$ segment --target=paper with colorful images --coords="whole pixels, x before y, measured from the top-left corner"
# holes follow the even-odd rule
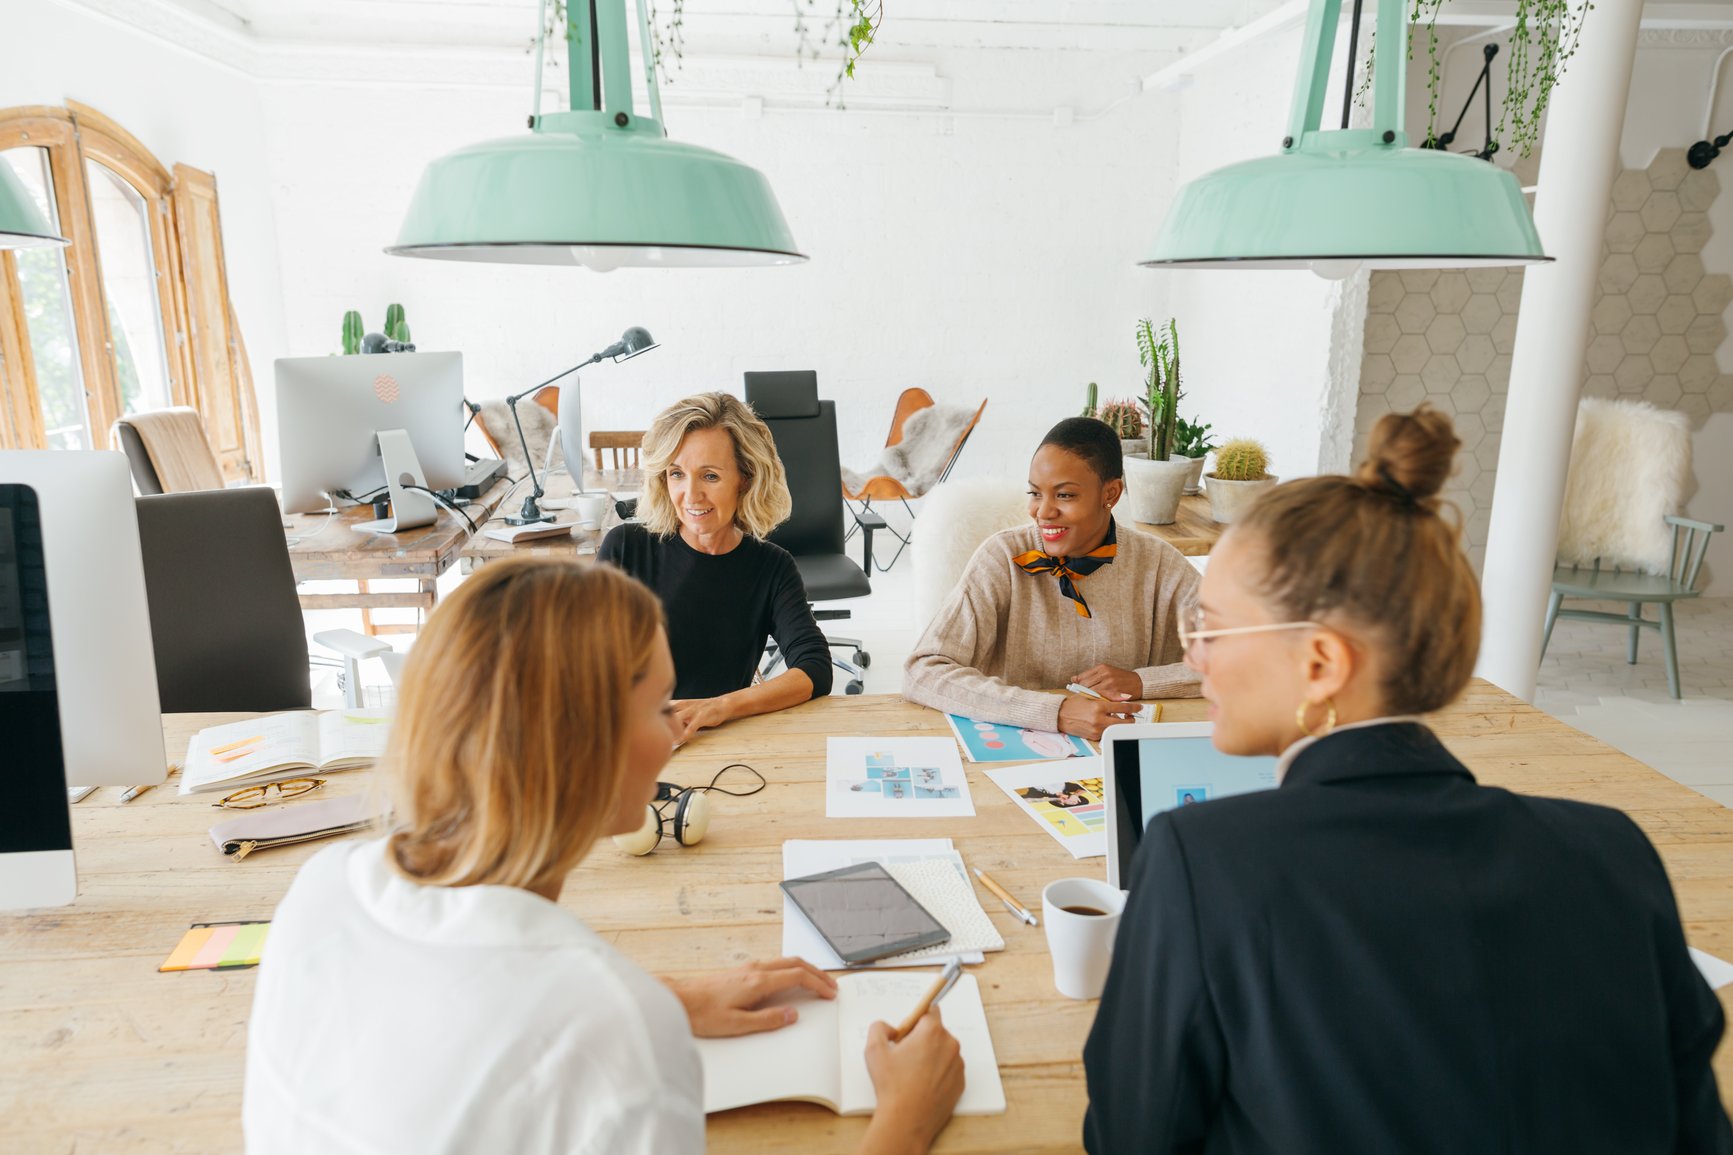
[[[194,924],[159,968],[159,972],[173,972],[200,969],[234,969],[258,965],[270,926],[270,921],[208,924]]]
[[[986,776],[1075,858],[1104,856],[1107,851],[1107,832],[1101,757],[1094,756],[1060,764],[1050,763],[1001,768],[985,771]]]
[[[852,818],[968,817],[976,814],[955,742],[941,738],[894,738],[832,737],[827,739],[826,816]]]
[[[1088,757],[1093,751],[1087,742],[1076,736],[969,719],[961,715],[947,714],[946,718],[966,757],[972,762],[1028,761]]]
[[[864,862],[878,862],[894,873],[902,866],[933,861],[947,862],[966,883],[969,877],[960,854],[954,850],[950,838],[929,839],[823,840],[788,840],[783,843],[783,878],[803,877]],[[822,969],[838,970],[847,968],[795,904],[784,894],[782,956],[802,958]],[[887,968],[929,965],[955,957],[967,964],[981,963],[985,957],[981,949],[928,955],[918,950],[864,965]]]

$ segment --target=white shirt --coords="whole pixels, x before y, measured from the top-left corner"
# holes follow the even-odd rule
[[[674,994],[554,903],[516,887],[428,887],[406,881],[386,865],[380,840],[340,844],[321,851],[302,868],[275,915],[260,970],[249,1036],[243,1116],[247,1150],[254,1155],[318,1153],[598,1153],[695,1153],[704,1150],[702,1073],[686,1014]]]

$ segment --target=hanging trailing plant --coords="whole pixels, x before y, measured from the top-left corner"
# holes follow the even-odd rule
[[[1510,147],[1525,158],[1539,139],[1540,127],[1552,93],[1576,51],[1587,15],[1595,6],[1591,3],[1574,4],[1572,0],[1515,0],[1514,26],[1509,31],[1506,86],[1501,112],[1493,135],[1500,148]],[[1427,147],[1436,146],[1441,62],[1436,21],[1444,0],[1412,0],[1407,58],[1414,59],[1414,40],[1423,27],[1427,38],[1428,74]]]
[[[831,48],[842,49],[835,78],[827,90],[827,101],[842,106],[841,91],[843,81],[854,78],[857,61],[875,39],[883,21],[883,0],[834,0],[834,13],[824,20],[816,36],[808,16],[815,8],[818,0],[794,0],[794,28],[797,38],[797,61],[819,60]],[[648,9],[653,60],[666,82],[671,83],[683,62],[685,0],[669,0],[665,13],[651,0]],[[543,35],[548,42],[567,38],[567,0],[551,0],[546,11]],[[548,67],[559,67],[558,53],[548,57]],[[663,67],[669,56],[675,61],[673,70]],[[532,37],[528,51],[533,51],[535,41]]]

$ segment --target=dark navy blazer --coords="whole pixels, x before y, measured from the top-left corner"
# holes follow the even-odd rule
[[[1083,1136],[1090,1152],[1309,1153],[1568,1153],[1733,1152],[1733,1138],[1709,1062],[1723,1031],[1723,1010],[1689,959],[1669,881],[1651,844],[1627,816],[1612,809],[1482,787],[1423,725],[1390,723],[1332,734],[1299,753],[1279,789],[1172,810],[1154,818],[1137,852],[1110,976],[1084,1055],[1090,1101]]]

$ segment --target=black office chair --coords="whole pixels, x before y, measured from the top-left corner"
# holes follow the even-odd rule
[[[745,377],[746,400],[770,429],[785,470],[793,505],[790,519],[771,533],[769,540],[787,550],[795,558],[809,601],[832,601],[869,595],[872,589],[867,574],[844,554],[844,507],[834,402],[818,399],[816,371],[746,372]],[[844,690],[851,695],[863,692],[862,671],[871,663],[860,639],[826,635],[831,647],[853,647],[853,662],[832,655],[833,664],[850,676]],[[848,609],[814,610],[819,621],[849,619]],[[781,658],[772,651],[765,668],[772,669]]]
[[[305,629],[276,496],[266,487],[141,496],[136,504],[162,711],[166,712],[274,711],[310,708],[311,690]]]

